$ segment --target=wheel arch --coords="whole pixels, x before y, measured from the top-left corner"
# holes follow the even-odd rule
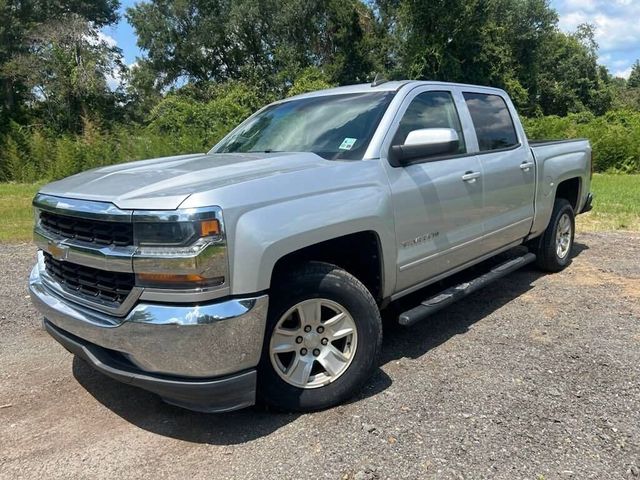
[[[581,197],[581,189],[582,179],[578,176],[574,177],[568,178],[559,183],[556,188],[555,199],[562,198],[566,199],[569,202],[576,213],[579,206],[579,201]]]
[[[364,230],[308,245],[281,256],[275,263],[272,270],[270,285],[277,281],[285,272],[299,264],[310,261],[320,261],[335,265],[350,273],[360,280],[378,302],[382,300],[384,288],[384,260],[381,241],[378,233],[373,230]]]

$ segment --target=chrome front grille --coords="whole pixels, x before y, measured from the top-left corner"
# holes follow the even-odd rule
[[[44,252],[44,260],[46,272],[65,289],[88,300],[106,302],[117,305],[121,305],[134,287],[135,279],[133,273],[112,272],[80,265],[69,262],[56,260],[48,253]]]
[[[44,230],[66,238],[73,239],[104,246],[108,245],[121,246],[128,246],[133,245],[133,227],[131,223],[107,221],[96,220],[62,215],[45,211],[40,211],[40,227]]]

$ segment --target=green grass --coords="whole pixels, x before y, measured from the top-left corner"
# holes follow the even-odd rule
[[[32,213],[31,202],[41,183],[31,184],[0,183],[0,242],[8,242],[29,241],[32,237],[33,218]]]
[[[578,217],[577,226],[579,231],[596,231],[621,230],[640,231],[640,175],[594,174],[591,189],[594,194],[594,207],[592,211]]]
[[[640,231],[640,175],[594,174],[591,189],[595,196],[593,211],[578,217],[578,230],[582,232],[592,231],[621,230]],[[31,201],[41,184],[0,183],[0,242],[10,242],[27,241],[31,240],[32,218]]]

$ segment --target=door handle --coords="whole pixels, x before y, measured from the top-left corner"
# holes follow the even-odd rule
[[[532,162],[524,162],[520,164],[520,169],[524,171],[529,171],[534,165],[534,163]]]
[[[474,183],[478,177],[482,176],[480,172],[476,172],[468,171],[461,177],[463,181],[470,183]]]

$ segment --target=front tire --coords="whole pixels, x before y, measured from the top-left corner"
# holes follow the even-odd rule
[[[370,377],[377,366],[382,337],[381,319],[377,304],[368,290],[357,278],[336,266],[320,262],[309,262],[285,274],[272,289],[265,339],[258,377],[258,396],[263,403],[281,410],[296,411],[314,411],[338,405],[356,394]]]
[[[535,249],[537,266],[544,271],[553,272],[557,272],[562,270],[569,264],[574,240],[575,228],[575,217],[573,209],[570,203],[565,199],[560,198],[555,201],[550,221],[543,235],[539,240]]]

